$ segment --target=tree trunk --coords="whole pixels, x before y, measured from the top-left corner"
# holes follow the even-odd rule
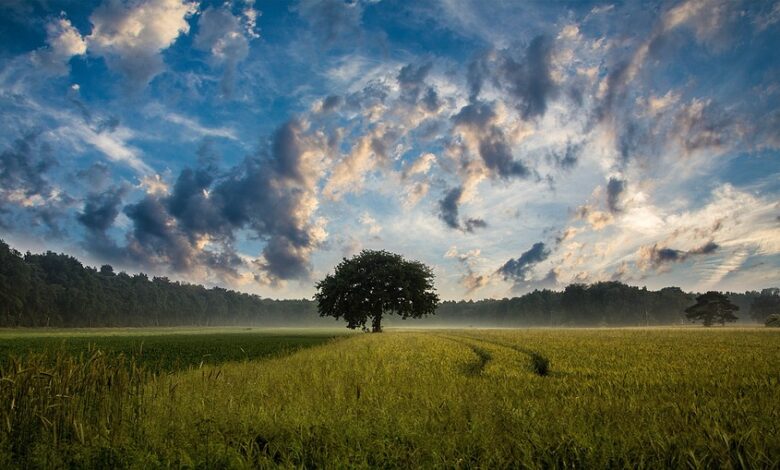
[[[381,314],[378,314],[373,317],[372,324],[372,332],[374,333],[378,333],[382,331],[381,326]]]

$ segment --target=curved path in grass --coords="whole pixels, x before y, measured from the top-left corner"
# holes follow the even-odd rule
[[[540,376],[546,376],[550,374],[549,359],[540,353],[536,351],[509,343],[494,340],[490,340],[470,334],[440,334],[438,335],[468,345],[480,359],[475,364],[473,368],[468,370],[471,375],[477,375],[484,370],[488,362],[492,357],[489,352],[474,344],[488,344],[496,347],[507,348],[518,352],[527,356],[529,360],[529,367],[531,371]]]

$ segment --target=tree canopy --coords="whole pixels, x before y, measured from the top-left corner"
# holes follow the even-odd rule
[[[0,327],[32,327],[47,326],[56,327],[219,325],[266,325],[271,326],[297,324],[324,325],[325,321],[317,315],[313,302],[304,299],[279,301],[217,287],[207,288],[203,286],[173,281],[165,277],[150,277],[143,273],[129,274],[122,272],[115,273],[111,265],[103,265],[99,270],[83,265],[74,257],[49,251],[41,254],[21,254],[0,240]]]
[[[400,255],[384,251],[364,250],[350,259],[345,258],[336,267],[334,273],[328,275],[316,284],[317,291],[315,297],[320,315],[343,318],[347,321],[347,327],[353,329],[360,327],[366,331],[369,320],[372,332],[380,332],[382,317],[388,314],[399,316],[403,319],[435,314],[439,299],[433,283],[434,277],[432,270],[421,262],[406,260]]]
[[[699,320],[703,321],[704,326],[712,326],[713,323],[717,322],[724,326],[726,322],[732,322],[736,321],[738,317],[733,313],[740,309],[730,301],[727,296],[719,292],[714,291],[710,291],[696,298],[697,303],[685,309],[686,315],[690,320]]]
[[[769,316],[775,314],[780,316],[780,289],[776,288],[768,288],[762,290],[760,294],[754,298],[750,306],[750,315],[757,323],[766,322]]]

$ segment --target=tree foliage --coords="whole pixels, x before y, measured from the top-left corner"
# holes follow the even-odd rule
[[[407,261],[402,256],[384,251],[364,250],[349,260],[345,258],[336,267],[334,273],[328,275],[316,284],[317,291],[315,297],[320,315],[346,319],[348,328],[354,329],[360,327],[366,329],[366,325],[370,320],[374,332],[381,332],[381,322],[384,315],[397,315],[404,319],[434,314],[439,301],[433,282],[434,276],[432,270],[427,266],[417,261]]]
[[[724,326],[726,322],[735,322],[738,317],[733,313],[739,310],[739,307],[731,302],[726,295],[715,291],[710,291],[697,297],[695,304],[685,309],[686,315],[691,320],[699,320],[703,321],[704,326],[711,326],[716,322]]]
[[[775,314],[780,315],[780,289],[776,288],[768,288],[762,290],[760,294],[754,298],[750,306],[750,316],[757,322],[761,323],[766,321],[769,316]]]
[[[566,287],[563,292],[546,289],[533,291],[518,297],[472,301],[446,301],[441,304],[436,317],[425,321],[429,323],[440,322],[453,325],[496,326],[516,327],[521,326],[634,326],[680,324],[684,319],[683,311],[695,297],[677,287],[668,287],[654,291],[613,281],[590,284],[572,284]]]
[[[172,281],[165,277],[149,277],[142,273],[131,275],[124,272],[115,273],[113,267],[105,265],[98,270],[82,264],[71,256],[49,252],[38,254],[27,253],[23,255],[0,240],[0,326],[51,327],[224,325],[261,325],[324,324],[310,300],[291,300],[279,301],[217,287],[207,288],[202,286]]]

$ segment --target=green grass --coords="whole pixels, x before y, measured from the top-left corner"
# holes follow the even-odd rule
[[[58,338],[91,337],[132,336],[138,337],[175,334],[184,335],[206,335],[222,333],[250,333],[272,336],[297,335],[303,333],[310,335],[342,335],[349,332],[340,327],[334,328],[308,328],[286,327],[234,327],[218,326],[216,327],[108,327],[86,328],[0,328],[0,340],[23,338],[60,337]]]
[[[126,328],[122,329],[82,329],[71,332],[67,330],[0,330],[0,365],[13,357],[19,358],[32,354],[54,357],[59,354],[74,356],[88,354],[96,348],[111,356],[122,355],[133,358],[136,363],[154,371],[173,371],[206,364],[219,364],[224,362],[261,359],[276,355],[288,354],[301,348],[313,346],[345,334],[343,330],[313,329],[212,328],[196,329],[192,328]]]
[[[780,457],[780,332],[757,329],[685,329],[654,329],[391,331],[381,334],[355,335],[303,349],[289,355],[197,367],[173,373],[153,374],[124,354],[118,363],[97,352],[80,360],[61,356],[54,365],[36,363],[34,356],[3,370],[0,385],[0,466],[177,467],[475,467],[692,467],[741,467],[778,468]]]

